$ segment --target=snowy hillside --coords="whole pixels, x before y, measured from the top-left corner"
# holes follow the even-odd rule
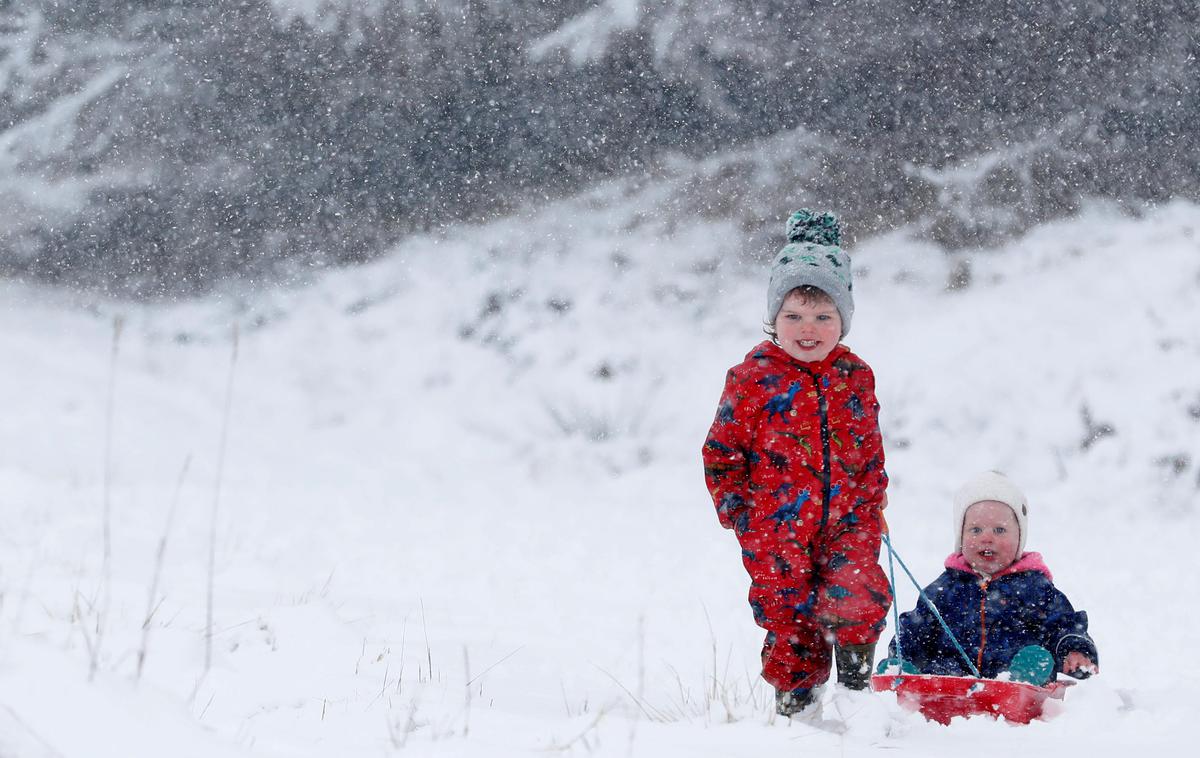
[[[1059,586],[1090,615],[1103,675],[1075,688],[1054,720],[1021,728],[977,719],[943,728],[899,709],[891,696],[831,694],[827,712],[848,718],[846,734],[776,720],[756,674],[760,632],[751,622],[736,542],[718,526],[700,475],[699,452],[725,373],[758,339],[766,276],[760,267],[728,263],[743,241],[733,225],[655,214],[663,189],[613,185],[536,213],[410,241],[370,266],[331,272],[286,292],[236,293],[181,305],[136,305],[0,283],[0,397],[0,756],[270,756],[749,755],[998,754],[1179,755],[1190,747],[1198,668],[1191,650],[1197,612],[1192,543],[1200,491],[1200,294],[1199,207],[1169,204],[1136,221],[1100,207],[971,260],[972,285],[950,292],[947,256],[897,233],[856,246],[858,309],[848,343],[876,367],[892,484],[888,514],[896,546],[920,579],[932,580],[952,545],[948,497],[961,478],[997,466],[1023,485],[1031,500],[1029,548],[1043,552]],[[212,667],[205,668],[207,565],[216,506]],[[239,332],[223,472],[217,473],[234,324]],[[112,559],[104,558],[107,499]],[[114,363],[113,321],[124,319]],[[901,606],[913,607],[912,588],[901,587]],[[112,365],[112,421],[105,415]],[[158,549],[165,557],[153,597]]]

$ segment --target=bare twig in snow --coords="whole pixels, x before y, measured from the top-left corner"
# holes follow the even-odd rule
[[[112,444],[114,420],[116,373],[120,339],[124,322],[123,317],[117,314],[112,321],[113,327],[105,408],[103,481],[102,486],[102,551],[102,587],[96,622],[95,644],[89,646],[89,681],[93,680],[98,667],[105,627],[110,604],[112,560],[111,497],[112,462]]]
[[[169,508],[166,522],[161,536],[156,554],[155,565],[147,600],[147,609],[142,628],[142,641],[138,654],[135,681],[140,681],[144,669],[152,620],[162,602],[157,596],[163,568],[167,543],[174,521],[182,488],[191,462],[191,454],[185,457],[178,477],[174,493]]]
[[[231,356],[227,380],[218,452],[214,495],[211,513],[210,528],[209,556],[207,578],[207,594],[204,675],[211,671],[213,626],[215,557],[216,553],[215,548],[220,498],[229,422],[231,411],[234,380],[238,355],[239,331],[235,322],[232,332]]]

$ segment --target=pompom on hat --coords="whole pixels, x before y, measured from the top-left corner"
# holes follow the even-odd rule
[[[977,475],[966,482],[955,493],[954,502],[955,552],[962,552],[962,534],[966,511],[977,502],[994,501],[1007,505],[1014,513],[1019,529],[1018,557],[1024,553],[1027,534],[1028,505],[1024,493],[1010,480],[1001,473],[994,471],[988,471]]]
[[[768,289],[766,322],[773,325],[786,297],[793,289],[808,285],[819,289],[831,298],[841,317],[841,337],[845,337],[849,330],[854,309],[852,286],[851,262],[848,255],[840,248],[841,238],[838,218],[830,212],[818,213],[809,209],[802,209],[792,213],[787,222],[787,244],[777,255],[773,261]]]

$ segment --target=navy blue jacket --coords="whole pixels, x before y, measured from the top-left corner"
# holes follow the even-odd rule
[[[1088,633],[1087,612],[1074,610],[1069,600],[1052,584],[1052,576],[1038,553],[1028,552],[1011,565],[986,581],[969,567],[961,553],[950,556],[945,563],[946,571],[924,590],[984,678],[993,678],[1007,669],[1012,657],[1023,647],[1034,644],[1043,647],[1053,655],[1058,673],[1068,652],[1080,651],[1098,664],[1098,652]],[[898,638],[903,658],[925,674],[971,676],[969,669],[924,601],[919,599],[915,610],[900,615]],[[891,657],[897,657],[897,640],[893,639],[889,649]]]

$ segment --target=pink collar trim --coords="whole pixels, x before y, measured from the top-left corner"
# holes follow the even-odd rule
[[[1014,562],[989,578],[995,579],[1006,575],[1030,571],[1036,571],[1045,575],[1050,582],[1054,580],[1040,553],[1036,552],[1025,552]],[[967,562],[962,553],[958,552],[949,556],[944,563],[945,568],[957,570],[980,576]]]

